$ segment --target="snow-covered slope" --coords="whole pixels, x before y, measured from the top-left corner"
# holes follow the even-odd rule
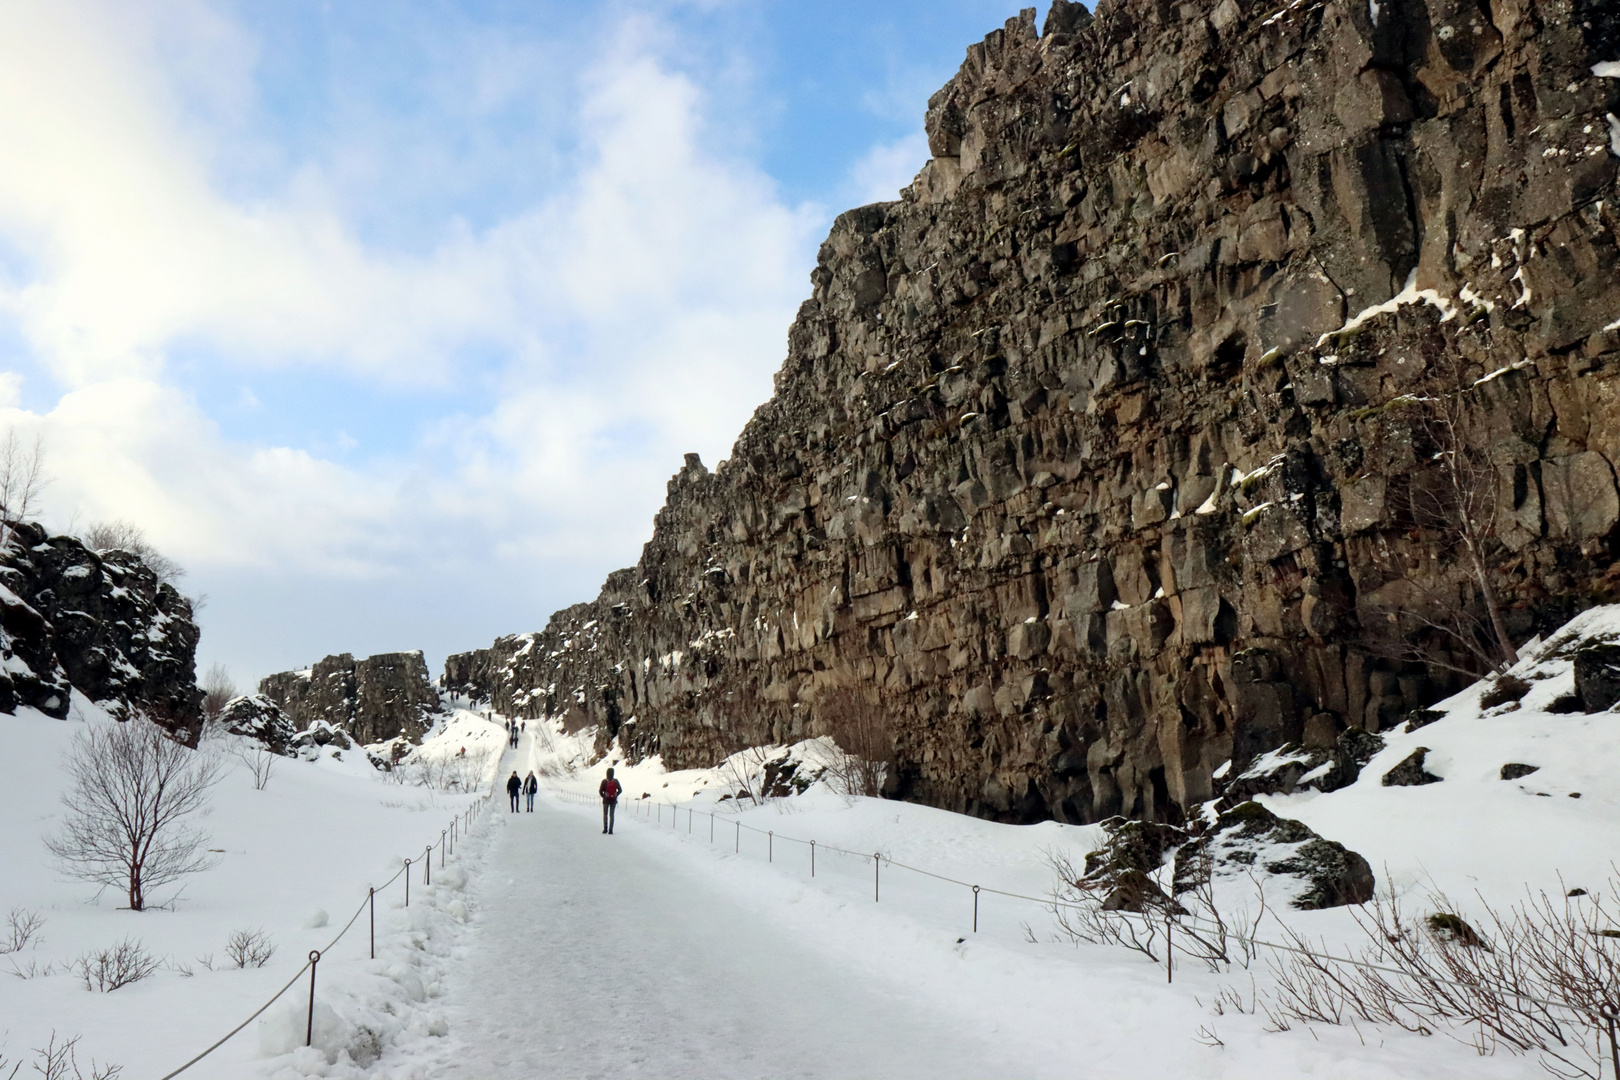
[[[161,1076],[239,1022],[297,972],[310,948],[323,948],[364,896],[512,769],[543,780],[537,812],[509,815],[501,798],[427,888],[416,867],[408,911],[397,883],[378,902],[378,959],[367,957],[365,919],[320,963],[314,1047],[302,1047],[308,997],[302,982],[195,1075],[325,1076],[570,1075],[594,1061],[621,1062],[627,1071],[659,1076],[698,1063],[711,1075],[847,1075],[850,1061],[871,1060],[875,1075],[908,1075],[908,1060],[942,1075],[994,1060],[1028,1076],[1544,1076],[1533,1054],[1480,1057],[1466,1041],[1381,1027],[1298,1024],[1283,1032],[1253,1006],[1276,990],[1266,957],[1219,972],[1180,956],[1169,985],[1163,963],[1115,946],[1076,944],[1060,932],[1047,900],[1057,886],[1054,857],[1077,865],[1105,839],[1100,826],[1002,825],[922,806],[838,794],[819,773],[832,751],[818,742],[739,754],[716,770],[665,771],[656,759],[631,766],[594,755],[595,734],[532,719],[511,751],[501,716],[454,708],[392,777],[374,770],[358,749],[308,762],[284,759],[264,791],[239,767],[221,783],[209,827],[222,864],[189,880],[168,908],[135,915],[50,869],[41,839],[58,824],[61,756],[79,724],[106,720],[82,700],[70,721],[29,713],[0,720],[1,908],[37,910],[47,919],[38,940],[0,965],[52,973],[0,981],[0,1056],[25,1060],[51,1036],[83,1035],[81,1058],[122,1063],[128,1076]],[[1435,707],[1432,723],[1390,733],[1354,783],[1333,792],[1259,796],[1266,806],[1364,854],[1377,874],[1379,894],[1423,915],[1441,890],[1467,915],[1537,890],[1607,889],[1620,841],[1620,714],[1567,712],[1575,646],[1620,635],[1620,608],[1601,608],[1530,648],[1513,674],[1530,686],[1518,701],[1482,709],[1480,684]],[[151,979],[110,993],[91,993],[67,968],[77,955],[134,937],[169,963]],[[1289,929],[1340,955],[1363,941],[1350,910],[1295,911],[1276,901],[1257,935],[1277,942]],[[226,970],[218,963],[233,930],[263,928],[278,948],[265,969]],[[595,786],[611,763],[625,784],[617,837],[601,837]],[[843,981],[850,1001],[885,1001],[885,1024],[816,1004]],[[1420,746],[1435,783],[1393,788],[1380,780]],[[879,1032],[952,1032],[914,1053],[863,1043]],[[766,762],[792,764],[787,796],[755,800]],[[749,1024],[774,1035],[783,1054],[734,1052]],[[597,969],[623,973],[634,985],[574,987]],[[792,977],[772,977],[773,941]],[[462,795],[414,785],[423,779],[471,790]],[[1502,780],[1507,763],[1537,770]]]

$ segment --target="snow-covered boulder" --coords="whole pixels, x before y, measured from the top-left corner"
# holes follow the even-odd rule
[[[278,755],[287,753],[296,735],[293,725],[275,703],[262,695],[252,694],[235,697],[224,706],[218,721],[220,728],[228,733],[256,740]]]

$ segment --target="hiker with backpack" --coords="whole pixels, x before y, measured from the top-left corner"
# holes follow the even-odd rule
[[[614,777],[614,769],[610,767],[606,773],[606,777],[599,786],[599,794],[603,801],[603,834],[612,834],[616,810],[617,800],[623,789],[621,784]]]
[[[510,800],[510,812],[519,812],[519,797],[523,784],[515,769],[506,784]]]
[[[538,791],[538,781],[535,773],[532,770],[524,781],[523,790],[527,798],[527,812],[533,813],[534,801],[535,797]]]

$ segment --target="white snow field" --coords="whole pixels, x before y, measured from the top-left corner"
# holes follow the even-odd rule
[[[534,813],[508,813],[502,792],[428,887],[415,872],[408,911],[396,884],[378,905],[378,959],[367,958],[364,917],[319,965],[313,1047],[304,1047],[308,984],[300,982],[256,1022],[184,1076],[565,1077],[1000,1077],[1538,1077],[1547,1075],[1533,1053],[1479,1056],[1461,1031],[1421,1036],[1388,1026],[1311,1024],[1274,1032],[1265,1016],[1212,1007],[1224,987],[1249,1000],[1272,980],[1265,960],[1218,974],[1181,959],[1168,986],[1164,967],[1124,948],[1070,943],[1040,903],[981,891],[976,932],[971,889],[900,867],[1041,899],[1055,886],[1049,853],[1080,859],[1100,841],[1097,827],[997,825],[921,806],[840,796],[821,786],[759,805],[733,798],[739,766],[667,773],[655,759],[619,769],[626,790],[615,836],[603,836],[594,789],[614,753],[593,762],[591,736],[531,720],[517,751],[505,751],[500,725],[460,709],[421,753],[431,760],[490,754],[479,775],[497,781],[534,768],[546,784]],[[0,719],[0,908],[41,908],[48,919],[40,942],[0,962],[0,1055],[25,1062],[51,1033],[83,1035],[80,1059],[120,1062],[127,1077],[161,1077],[248,1016],[334,934],[365,894],[477,798],[384,783],[361,761],[283,762],[265,792],[237,773],[222,783],[209,827],[227,856],[218,868],[191,878],[170,910],[134,914],[51,871],[40,838],[56,826],[59,756],[75,726],[31,714]],[[1609,889],[1620,850],[1620,714],[1551,714],[1546,707],[1573,687],[1567,643],[1576,636],[1620,638],[1620,608],[1591,610],[1547,642],[1528,646],[1517,670],[1532,686],[1521,702],[1482,711],[1479,684],[1436,707],[1445,717],[1411,733],[1395,732],[1353,785],[1335,793],[1261,797],[1270,808],[1362,853],[1375,869],[1379,890],[1424,913],[1429,893],[1443,889],[1466,912],[1514,903],[1529,890]],[[83,949],[113,944],[128,933],[194,974],[170,970],[112,993],[92,993],[62,967]],[[279,950],[264,970],[205,970],[194,961],[241,927],[266,928]],[[1302,913],[1277,905],[1261,936],[1280,939],[1276,918],[1341,955],[1359,935],[1346,909]],[[1420,744],[1440,784],[1386,789],[1379,778]],[[16,980],[5,973],[18,961],[52,965],[55,974]],[[1516,781],[1498,778],[1508,761],[1540,766]],[[875,901],[873,859],[830,850],[884,853]],[[306,929],[319,907],[332,925]],[[794,748],[813,763],[819,747]]]

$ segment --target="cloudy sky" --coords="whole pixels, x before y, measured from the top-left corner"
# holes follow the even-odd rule
[[[956,70],[966,46],[1017,12],[1013,0],[749,0],[262,2],[0,0],[0,426],[43,439],[51,481],[44,520],[62,531],[125,518],[189,570],[182,590],[206,595],[200,665],[224,661],[241,683],[333,653],[423,648],[436,672],[445,654],[543,625],[553,609],[594,596],[608,570],[633,563],[683,451],[715,464],[768,392],[822,235],[840,209],[892,196],[926,160],[920,122],[928,95]]]

